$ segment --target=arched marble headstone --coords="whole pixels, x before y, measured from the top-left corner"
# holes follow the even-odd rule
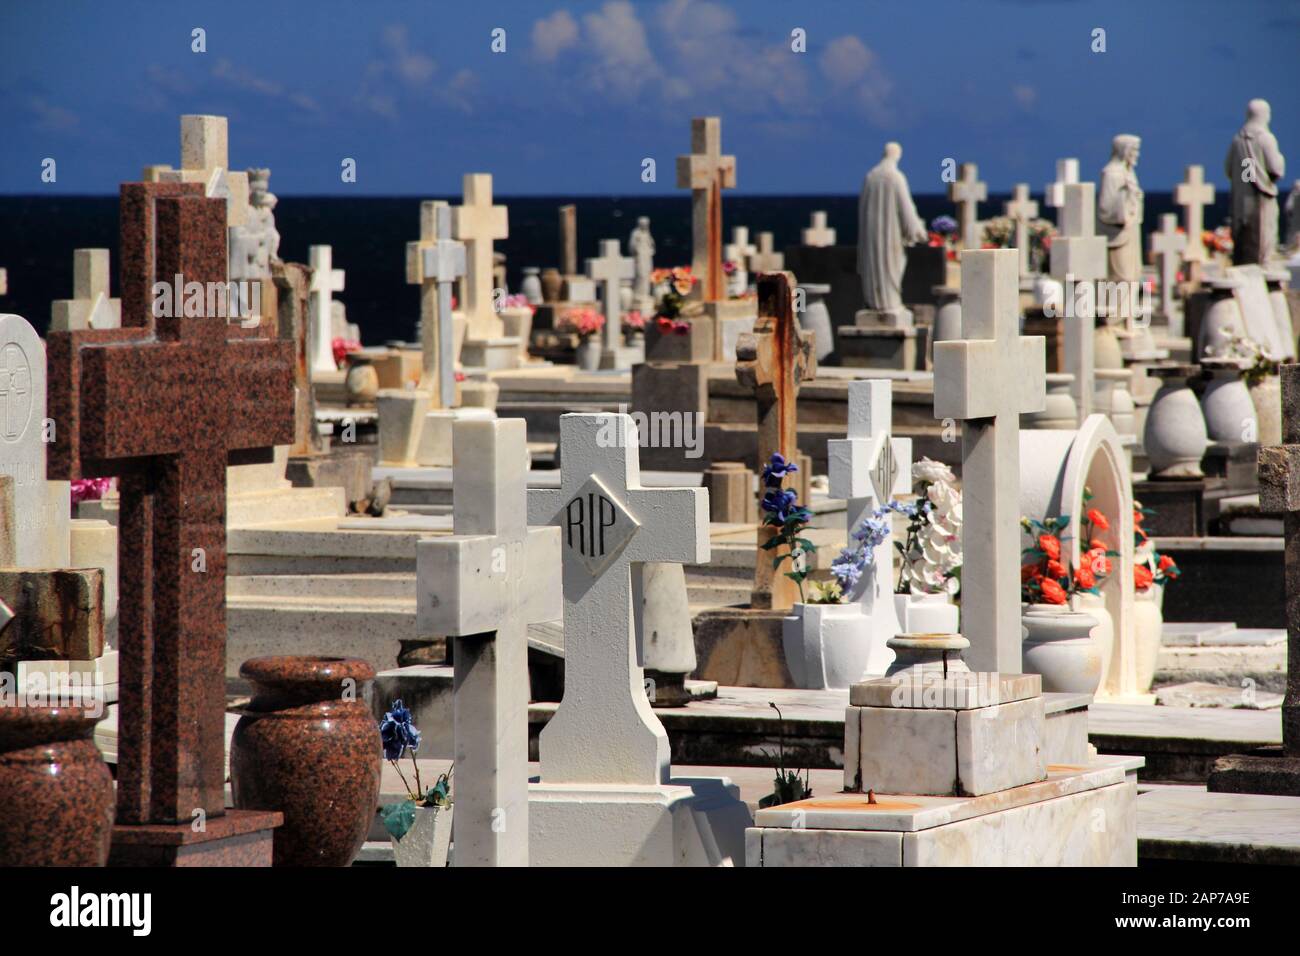
[[[1119,554],[1100,591],[1114,624],[1115,638],[1096,699],[1109,702],[1150,703],[1153,699],[1137,687],[1133,568],[1134,541],[1132,485],[1124,450],[1113,426],[1105,416],[1093,414],[1086,419],[1079,430],[1025,430],[1020,433],[1020,498],[1022,514],[1036,518],[1069,514],[1068,540],[1063,541],[1063,552],[1076,568],[1088,542],[1080,541],[1080,505],[1085,486],[1092,492],[1091,505],[1109,518],[1110,529],[1097,535]]]

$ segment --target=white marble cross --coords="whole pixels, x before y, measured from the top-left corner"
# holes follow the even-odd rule
[[[848,438],[827,441],[830,497],[846,499],[846,529],[849,534],[876,508],[911,489],[911,439],[892,437],[892,384],[888,379],[850,381],[848,388]],[[899,630],[893,602],[893,536],[889,533],[875,551],[873,564],[846,597],[846,602],[858,602],[863,614],[873,618],[873,633],[879,641],[883,630],[892,629],[892,633],[885,633],[881,645]]]
[[[985,183],[978,180],[977,163],[962,163],[960,167],[960,179],[948,184],[948,196],[957,206],[963,250],[979,248],[981,244],[978,223],[978,203],[987,199],[987,188]]]
[[[703,488],[643,488],[640,478],[638,433],[633,419],[624,413],[565,414],[561,418],[561,488],[529,490],[529,521],[559,525],[562,533],[565,656],[564,699],[541,733],[539,748],[543,783],[660,785],[669,781],[670,757],[667,735],[649,703],[633,625],[631,565],[645,562],[706,563],[710,559],[708,493]]]
[[[451,238],[452,226],[452,208],[444,201],[424,201],[420,208],[420,240],[406,243],[406,282],[421,285],[421,320],[422,366],[420,389],[431,392],[442,408],[451,408],[455,403],[455,369],[452,291],[455,281],[466,272],[466,253],[464,244]]]
[[[503,331],[503,322],[494,309],[493,288],[493,241],[508,238],[508,215],[506,206],[492,204],[492,175],[483,173],[464,174],[462,205],[453,208],[453,233],[455,238],[465,243],[467,260],[466,281],[466,302],[461,306],[468,319],[467,338],[480,340],[500,337]]]
[[[1050,250],[1049,274],[1064,284],[1061,314],[1065,332],[1065,370],[1075,377],[1071,385],[1081,424],[1092,412],[1094,388],[1095,287],[1091,285],[1106,276],[1107,262],[1106,237],[1095,235],[1095,183],[1075,183],[1064,186],[1065,202],[1060,211],[1060,234],[1054,237]]]
[[[962,420],[963,549],[962,630],[972,646],[966,656],[972,670],[1021,673],[1020,577],[1019,415],[1044,409],[1045,400],[1045,338],[1019,336],[1019,281],[1017,253],[1010,249],[966,251],[961,260],[962,339],[934,343],[935,418]]]
[[[836,245],[836,231],[827,226],[827,213],[822,210],[812,211],[810,226],[802,231],[802,242],[805,247],[824,247]]]
[[[706,301],[717,301],[724,298],[724,280],[722,270],[722,189],[736,187],[736,161],[734,155],[721,154],[721,120],[717,117],[697,117],[692,120],[691,135],[691,153],[677,158],[677,187],[692,189],[692,272],[699,281],[692,291],[691,298]]]
[[[453,535],[425,537],[417,545],[417,616],[420,633],[448,634],[454,638],[453,720],[454,724],[455,861],[457,866],[528,866],[528,718],[529,692],[527,625],[556,620],[562,616],[559,561],[560,535],[558,527],[526,527],[527,470],[526,427],[523,419],[459,420],[453,430]]]
[[[0,314],[0,475],[12,477],[12,514],[0,514],[0,538],[12,533],[13,541],[0,543],[0,552],[11,550],[14,567],[30,569],[66,568],[70,566],[70,487],[68,481],[47,481],[47,447],[47,366],[44,344],[32,326],[17,314]]]
[[[1157,267],[1160,291],[1157,315],[1163,318],[1172,335],[1181,335],[1183,327],[1182,316],[1176,297],[1177,277],[1183,254],[1188,243],[1188,237],[1177,229],[1177,214],[1168,213],[1161,216],[1161,229],[1150,236],[1150,251]]]
[[[784,271],[784,254],[774,250],[774,237],[772,232],[761,232],[758,236],[758,246],[756,251],[750,253],[747,259],[749,272],[756,275],[762,273]]]
[[[1028,225],[1031,220],[1038,216],[1039,210],[1038,203],[1030,198],[1028,184],[1020,183],[1015,186],[1012,200],[1004,202],[1004,214],[1012,219],[1015,225],[1015,235],[1014,244],[1019,253],[1021,276],[1030,275],[1030,246]]]
[[[759,250],[750,240],[748,227],[742,226],[735,226],[732,230],[732,236],[731,245],[735,247],[742,263]]]
[[[1183,207],[1183,219],[1184,231],[1188,239],[1183,257],[1185,262],[1203,262],[1207,257],[1202,239],[1203,228],[1203,207],[1214,202],[1215,188],[1213,184],[1205,182],[1203,166],[1199,165],[1188,165],[1185,169],[1185,180],[1176,186],[1174,197],[1175,203]]]
[[[337,371],[337,364],[333,356],[331,333],[331,305],[333,292],[343,292],[345,285],[345,271],[332,267],[332,247],[328,245],[311,245],[309,249],[309,262],[312,272],[309,288],[309,316],[311,373]]]
[[[121,324],[121,310],[120,299],[110,298],[110,252],[107,248],[74,249],[74,279],[73,298],[69,300],[56,300],[52,302],[50,331],[69,331],[87,329],[119,328]]]
[[[224,198],[227,202],[227,228],[246,225],[249,205],[249,185],[247,171],[233,172],[228,168],[228,120],[224,116],[187,114],[181,116],[181,169],[162,166],[147,167],[145,180],[156,177],[161,182],[196,182],[204,184],[208,198]]]
[[[1056,160],[1056,180],[1045,187],[1045,203],[1050,207],[1059,208],[1065,205],[1065,185],[1079,183],[1079,162],[1076,157]]]
[[[622,281],[635,278],[635,260],[621,254],[619,241],[615,239],[603,239],[600,244],[600,256],[586,259],[587,276],[600,286],[605,322],[602,334],[601,368],[627,368],[630,362],[623,346],[620,288]]]

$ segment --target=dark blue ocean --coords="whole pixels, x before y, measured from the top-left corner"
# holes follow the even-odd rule
[[[346,304],[349,320],[359,324],[366,344],[412,338],[419,307],[417,287],[405,284],[404,263],[405,243],[418,237],[418,198],[325,198],[281,196],[276,211],[281,258],[305,263],[310,244],[332,244],[334,266],[346,271],[346,290],[336,297]],[[51,300],[72,296],[72,250],[81,247],[107,247],[113,251],[113,295],[118,294],[117,197],[0,196],[0,267],[8,268],[9,296],[0,298],[0,311],[23,314],[42,334],[49,322]],[[495,245],[507,255],[508,283],[516,290],[525,266],[559,265],[558,207],[569,202],[577,205],[578,259],[596,255],[600,238],[617,238],[624,244],[639,215],[649,216],[657,248],[656,265],[678,265],[690,262],[690,220],[689,195],[662,197],[498,197],[509,209],[509,238]],[[746,225],[754,242],[759,231],[773,231],[778,249],[797,244],[813,209],[824,209],[841,245],[856,243],[856,196],[725,196],[725,237],[733,225]],[[1158,227],[1160,213],[1177,211],[1170,194],[1146,193],[1145,223],[1149,231]],[[927,222],[941,214],[953,214],[952,204],[942,195],[916,196],[918,211]],[[1226,191],[1218,190],[1219,200],[1205,215],[1207,225],[1220,223],[1227,215]],[[991,195],[980,211],[986,217],[1001,211],[1006,195]],[[459,202],[459,197],[427,197]]]

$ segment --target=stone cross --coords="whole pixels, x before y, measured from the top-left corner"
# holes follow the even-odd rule
[[[948,198],[957,205],[962,241],[962,249],[978,249],[982,243],[978,225],[978,203],[987,199],[987,188],[985,183],[978,180],[977,163],[962,163],[960,167],[960,178],[948,184]]]
[[[626,350],[622,347],[621,306],[620,290],[622,281],[633,278],[635,273],[635,260],[621,254],[619,241],[615,239],[605,239],[600,242],[600,256],[586,260],[586,269],[588,277],[600,285],[605,322],[602,334],[601,368],[625,367],[629,364],[625,359]]]
[[[1071,387],[1081,423],[1092,413],[1094,389],[1094,365],[1095,295],[1087,295],[1093,289],[1085,289],[1082,299],[1075,294],[1077,290],[1105,277],[1107,265],[1106,237],[1094,235],[1095,225],[1094,205],[1095,183],[1078,183],[1065,185],[1065,202],[1059,215],[1060,231],[1051,244],[1049,274],[1064,284],[1061,314],[1065,332],[1065,370],[1074,376]]]
[[[1170,213],[1161,215],[1161,229],[1150,236],[1150,253],[1157,267],[1160,291],[1157,315],[1163,319],[1173,335],[1182,335],[1183,324],[1175,293],[1177,287],[1179,267],[1188,242],[1188,237],[1177,229],[1177,214]]]
[[[1013,220],[1015,225],[1015,235],[1014,244],[1019,253],[1020,268],[1022,277],[1030,274],[1030,245],[1028,224],[1031,220],[1038,216],[1039,210],[1038,203],[1030,198],[1028,184],[1020,183],[1015,186],[1012,200],[1004,203],[1004,214]]]
[[[332,267],[332,247],[328,245],[311,245],[309,249],[309,262],[312,272],[309,290],[309,321],[311,368],[312,373],[337,371],[337,364],[334,357],[331,333],[331,305],[333,292],[343,292],[345,281],[345,271]]]
[[[528,866],[528,855],[528,625],[561,619],[560,530],[555,527],[528,528],[526,423],[522,419],[458,420],[453,429],[453,535],[424,538],[417,546],[417,594],[419,632],[447,634],[454,638],[453,718],[455,738],[456,866]]]
[[[758,313],[753,332],[741,333],[737,343],[736,377],[739,382],[755,390],[757,405],[757,461],[760,469],[778,452],[788,461],[798,461],[797,428],[797,396],[803,381],[815,377],[817,364],[811,333],[802,330],[793,306],[794,277],[788,271],[764,274],[758,281]],[[771,552],[762,550],[760,546],[773,536],[774,528],[760,525],[752,604],[756,608],[789,608],[797,597],[797,587],[783,574],[791,569],[787,560],[778,576],[774,571]]]
[[[466,272],[466,253],[464,244],[452,239],[452,209],[445,201],[424,201],[420,209],[420,240],[406,244],[406,278],[408,283],[421,285],[421,318],[422,366],[420,388],[433,394],[441,408],[454,407],[456,394],[452,292],[454,282]]]
[[[146,180],[174,183],[201,183],[208,198],[223,198],[227,203],[227,225],[231,228],[243,226],[247,221],[250,193],[247,171],[230,171],[228,160],[228,124],[226,116],[189,114],[181,116],[180,146],[181,169],[173,169],[167,166],[151,166],[146,169]]]
[[[1056,160],[1056,180],[1045,187],[1045,201],[1048,206],[1055,208],[1059,208],[1065,205],[1065,185],[1079,183],[1079,162],[1076,157]]]
[[[846,530],[851,535],[865,517],[898,494],[905,494],[911,490],[911,439],[892,437],[892,384],[888,379],[851,381],[848,387],[848,438],[828,440],[829,491],[832,497],[846,499]],[[893,554],[892,533],[875,550],[873,565],[846,596],[846,602],[858,602],[863,614],[872,618],[883,617],[885,626],[897,633],[898,623],[893,603]],[[879,636],[883,629],[873,628],[873,633]],[[894,634],[884,634],[885,641]]]
[[[692,119],[691,154],[677,157],[677,187],[692,189],[692,232],[693,238],[692,271],[699,281],[692,291],[692,298],[710,302],[724,299],[724,279],[722,271],[722,189],[736,187],[736,162],[734,156],[721,154],[721,120],[717,116]]]
[[[52,303],[50,331],[68,331],[89,328],[118,328],[121,324],[121,300],[110,297],[110,250],[101,248],[74,249],[74,286],[72,300],[56,300]]]
[[[228,464],[271,461],[272,446],[291,443],[294,436],[293,343],[255,338],[260,329],[244,329],[220,316],[162,317],[124,310],[122,329],[51,333],[48,348],[51,371],[50,412],[57,425],[57,440],[49,448],[50,471],[61,478],[120,477],[119,562],[120,690],[117,816],[119,824],[174,825],[166,832],[190,832],[197,811],[206,819],[206,839],[217,839],[232,820],[269,817],[225,809],[226,476]],[[159,277],[181,274],[186,282],[225,283],[227,266],[226,202],[208,197],[198,184],[138,183],[122,185],[123,274],[149,263]],[[135,279],[147,287],[154,281],[154,272]]]
[[[486,339],[500,336],[503,328],[501,319],[494,310],[493,291],[493,241],[508,238],[507,207],[493,204],[491,174],[472,173],[463,175],[463,204],[453,208],[453,235],[466,244],[466,301],[463,306],[468,322],[467,337],[471,339]]]
[[[774,237],[772,232],[761,232],[758,236],[758,249],[748,255],[748,271],[756,275],[760,273],[782,271],[784,267],[784,254],[774,250]]]
[[[972,646],[966,656],[972,670],[1021,673],[1020,581],[1019,415],[1043,410],[1045,401],[1045,338],[1018,335],[1018,259],[1014,249],[967,251],[961,260],[962,339],[934,343],[935,417],[962,421],[963,535],[962,630]]]
[[[0,313],[0,478],[10,478],[11,494],[0,499],[0,523],[0,551],[6,554],[5,563],[12,568],[45,569],[69,567],[70,489],[66,481],[47,481],[47,367],[45,346],[33,327],[18,315]],[[56,436],[62,423],[54,422]]]
[[[1207,259],[1202,237],[1203,231],[1203,207],[1214,203],[1215,185],[1204,180],[1204,168],[1200,165],[1187,165],[1184,181],[1175,187],[1174,203],[1183,207],[1183,223],[1187,241],[1183,256],[1184,262],[1201,263]],[[1199,276],[1190,276],[1191,281],[1199,281]],[[1197,271],[1199,267],[1194,267],[1193,272]]]
[[[737,226],[732,228],[732,240],[731,245],[735,247],[738,253],[740,262],[746,262],[750,256],[757,252],[757,247],[750,240],[748,227],[742,226]]]
[[[542,783],[661,785],[669,781],[670,753],[667,736],[646,695],[641,655],[635,641],[631,576],[633,565],[649,562],[706,563],[710,557],[708,492],[701,488],[643,488],[640,477],[638,433],[634,419],[623,413],[566,414],[561,417],[561,488],[529,490],[529,523],[558,525],[561,530],[565,648],[565,682],[562,702],[541,733],[539,746]]]
[[[1285,603],[1288,635],[1287,660],[1287,687],[1282,707],[1283,749],[1288,756],[1300,758],[1300,364],[1284,364],[1280,371],[1282,390],[1282,445],[1258,448],[1258,465],[1261,511],[1270,514],[1284,514]]]
[[[827,213],[822,210],[812,211],[810,226],[802,231],[802,242],[805,247],[824,247],[836,245],[836,230],[827,227]]]

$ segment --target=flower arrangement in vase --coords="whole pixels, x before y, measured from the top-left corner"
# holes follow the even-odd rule
[[[453,802],[451,792],[451,772],[440,774],[432,787],[423,788],[416,753],[422,736],[414,725],[411,711],[399,699],[394,701],[379,723],[380,734],[385,757],[397,772],[407,791],[407,799],[379,807],[385,828],[398,845],[419,821],[418,810],[449,810]],[[414,788],[402,771],[400,761],[403,756],[409,754],[413,771]]]
[[[690,267],[672,267],[653,270],[651,277],[652,290],[656,304],[655,320],[661,333],[686,334],[689,330],[689,322],[682,317],[683,308],[692,289],[700,280],[692,274]]]
[[[566,310],[562,313],[557,323],[557,330],[575,334],[584,340],[599,332],[605,325],[605,316],[594,309],[583,307]]]
[[[113,487],[115,478],[109,477],[107,478],[90,478],[74,479],[70,482],[71,504],[74,506],[84,501],[94,501],[101,500]]]
[[[946,215],[941,215],[936,217],[931,221],[928,233],[928,245],[932,247],[940,247],[945,249],[945,258],[954,261],[957,257],[958,224],[953,217]]]
[[[1021,552],[1023,561],[1021,571],[1022,599],[1025,604],[1067,605],[1073,596],[1083,593],[1101,595],[1100,586],[1112,570],[1112,560],[1119,553],[1108,549],[1095,533],[1109,530],[1109,520],[1100,510],[1086,507],[1091,495],[1086,489],[1084,495],[1085,518],[1081,520],[1080,531],[1090,544],[1077,569],[1063,556],[1062,541],[1069,539],[1061,533],[1069,526],[1070,516],[1045,517],[1042,521],[1025,517],[1021,519],[1022,528],[1034,538],[1034,544]]]

